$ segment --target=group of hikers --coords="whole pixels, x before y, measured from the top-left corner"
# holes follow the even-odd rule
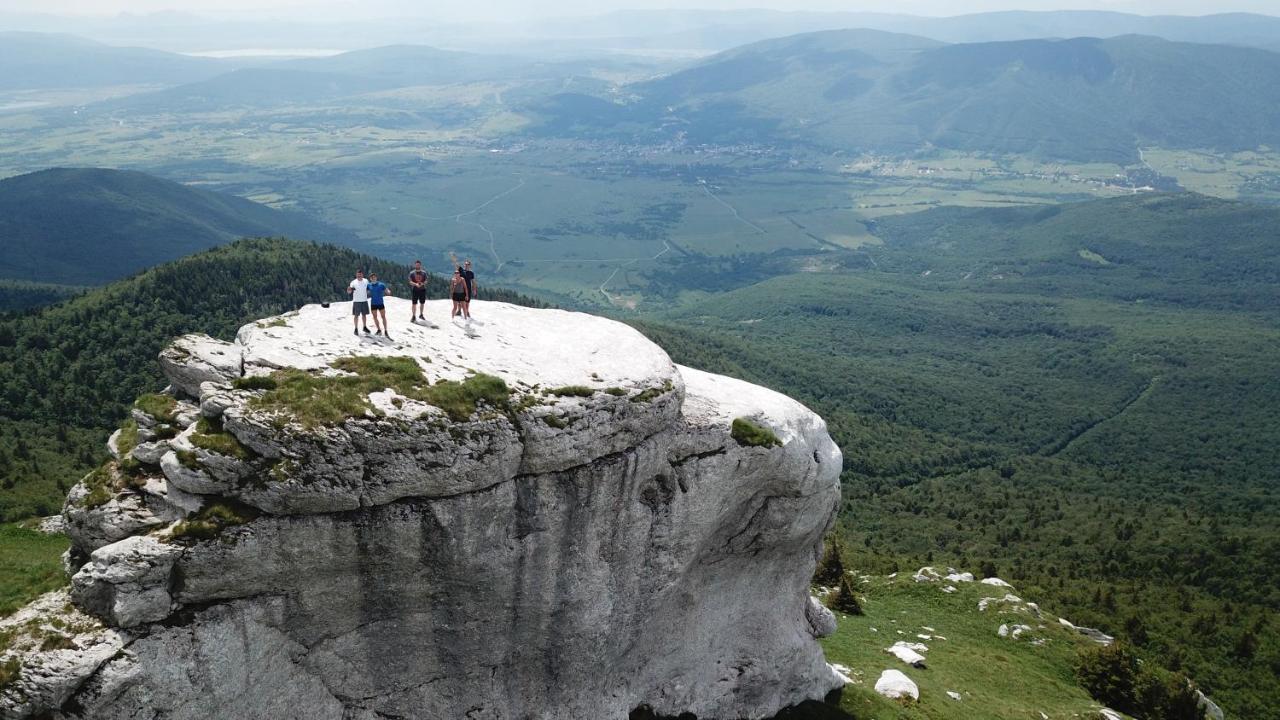
[[[385,297],[393,295],[388,285],[380,281],[376,272],[370,272],[366,279],[363,269],[356,269],[354,280],[349,283],[347,290],[352,299],[353,334],[360,336],[362,323],[364,334],[371,334],[368,324],[368,317],[372,314],[376,330],[373,334],[390,339],[389,330],[385,307]],[[449,282],[449,292],[452,302],[451,318],[460,316],[470,321],[470,302],[475,297],[477,286],[470,258],[459,264],[456,255],[449,253],[455,270]],[[408,276],[411,298],[411,323],[425,320],[428,274],[423,268],[420,260],[415,260]]]

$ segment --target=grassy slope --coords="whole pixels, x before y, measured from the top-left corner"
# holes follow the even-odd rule
[[[62,569],[61,556],[68,546],[68,540],[63,535],[47,535],[20,524],[0,524],[0,617],[7,615],[41,594],[66,584],[67,580]]]
[[[960,583],[955,594],[942,593],[940,583],[914,583],[906,572],[895,577],[873,576],[862,583],[864,616],[840,616],[837,634],[821,641],[829,662],[848,667],[855,683],[845,688],[839,706],[856,719],[903,720],[1017,720],[1040,717],[1041,711],[1051,718],[1078,716],[1091,717],[1098,706],[1074,680],[1073,665],[1078,649],[1090,646],[1087,640],[1062,628],[1049,612],[1039,621],[1005,606],[994,606],[983,612],[976,610],[979,598],[1003,596],[1006,590],[973,583]],[[882,698],[872,688],[884,669],[897,669],[908,675],[920,688],[920,702],[908,703]],[[897,641],[920,642],[928,646],[926,670],[909,667],[883,651]],[[997,629],[1003,623],[1032,625],[1036,631],[1017,640],[997,637]],[[963,699],[958,701],[946,696],[947,690],[960,693]],[[1040,648],[1030,643],[1037,637],[1047,641]],[[918,639],[917,634],[932,635],[931,640]]]

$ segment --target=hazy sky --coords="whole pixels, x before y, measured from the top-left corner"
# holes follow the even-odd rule
[[[631,8],[739,9],[763,7],[790,10],[829,10],[895,12],[934,15],[952,15],[991,10],[1109,9],[1140,13],[1205,14],[1236,11],[1257,12],[1280,15],[1280,0],[544,0],[535,3],[528,0],[364,0],[358,3],[345,0],[0,0],[0,12],[100,15],[124,12],[145,13],[174,10],[200,14],[250,16],[254,15],[297,16],[315,20],[407,16],[500,21],[564,15],[596,14],[611,10]]]

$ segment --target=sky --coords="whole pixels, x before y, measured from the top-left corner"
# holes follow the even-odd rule
[[[683,0],[542,0],[536,3],[520,0],[337,0],[0,0],[0,13],[47,13],[63,15],[105,15],[175,11],[213,16],[258,17],[304,17],[311,20],[401,17],[438,17],[442,19],[478,21],[508,21],[544,17],[597,14],[617,9],[732,9],[767,8],[794,10],[898,12],[925,15],[954,15],[993,10],[1107,9],[1144,14],[1204,14],[1238,11],[1280,15],[1280,0]]]

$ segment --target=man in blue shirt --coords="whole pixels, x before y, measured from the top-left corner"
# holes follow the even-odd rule
[[[367,288],[373,317],[377,330],[376,334],[382,335],[390,340],[384,297],[392,294],[387,285],[379,281],[376,273],[370,273],[369,277],[370,281]]]

